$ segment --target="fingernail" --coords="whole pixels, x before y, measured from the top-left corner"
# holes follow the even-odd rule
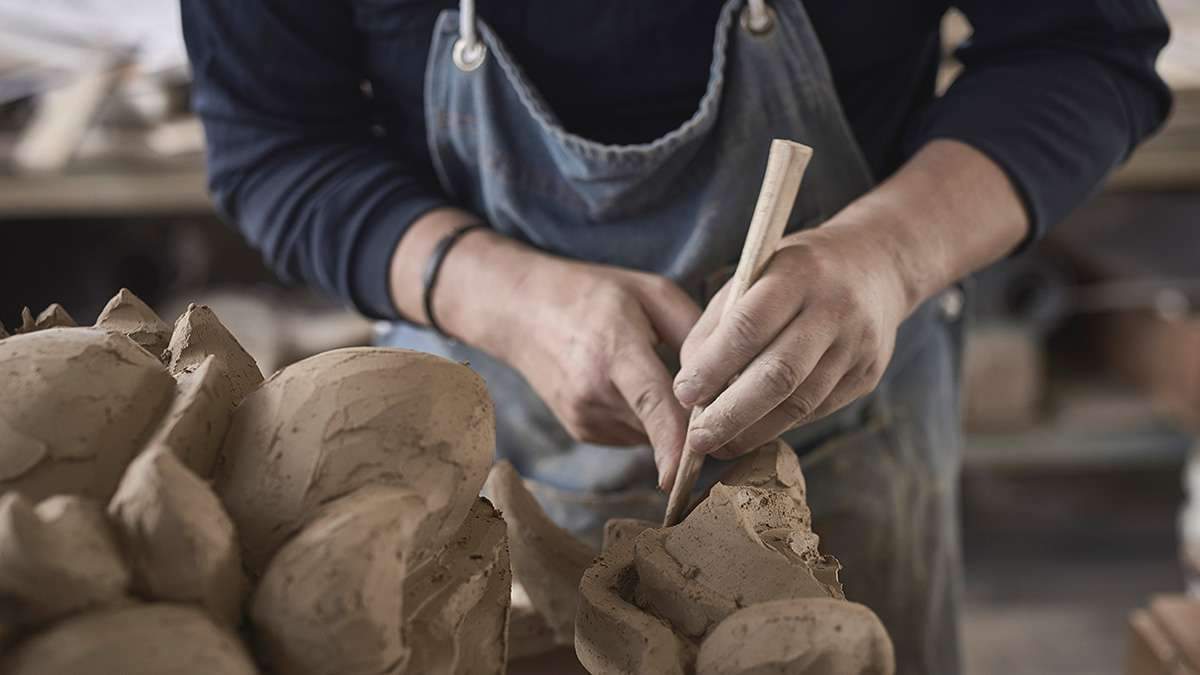
[[[698,396],[698,385],[694,380],[688,379],[681,379],[674,382],[674,392],[681,405],[685,407],[693,407]]]
[[[701,454],[707,454],[716,448],[715,438],[712,432],[703,428],[696,428],[688,432],[688,436],[687,445],[693,452]]]

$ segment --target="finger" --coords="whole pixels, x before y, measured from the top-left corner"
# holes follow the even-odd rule
[[[813,413],[820,407],[843,378],[848,369],[848,360],[845,350],[836,346],[826,352],[811,373],[795,391],[755,424],[755,438],[771,439],[802,422],[809,421]],[[754,438],[749,438],[742,444],[725,452],[720,445],[714,447],[714,457],[727,458],[735,456],[746,449],[752,449],[758,445],[749,446]],[[693,444],[692,437],[689,432],[688,443]]]
[[[678,353],[702,313],[696,302],[674,283],[664,277],[652,277],[655,281],[651,283],[636,286],[636,292],[659,339]]]
[[[681,370],[675,381],[675,395],[684,406],[692,406],[711,400],[721,392],[732,377],[749,364],[799,312],[801,303],[793,280],[784,279],[782,274],[768,268],[767,273],[722,317],[713,331],[694,352],[689,351],[687,361],[681,363]]]
[[[654,451],[654,457],[661,485],[668,466],[678,462],[678,456],[682,450],[687,421],[687,413],[676,401],[672,392],[670,376],[662,362],[648,345],[632,343],[617,354],[611,370],[611,379],[623,398],[639,419]]]
[[[694,354],[695,350],[703,343],[716,327],[720,320],[730,284],[727,282],[710,301],[694,327],[685,340],[680,350],[680,362],[687,360],[689,354]]]
[[[816,319],[802,312],[793,323],[783,330],[709,406],[693,421],[688,431],[687,444],[690,449],[702,453],[712,452],[724,445],[754,423],[775,409],[795,392],[810,376],[836,337],[838,327],[831,322]]]

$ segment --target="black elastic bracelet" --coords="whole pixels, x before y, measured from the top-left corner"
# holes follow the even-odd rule
[[[433,291],[439,276],[442,265],[449,251],[464,235],[473,230],[485,227],[483,223],[472,223],[460,227],[444,236],[435,246],[428,259],[422,276],[423,292],[423,307],[429,326],[442,335],[447,335],[436,319],[433,311],[432,300]]]

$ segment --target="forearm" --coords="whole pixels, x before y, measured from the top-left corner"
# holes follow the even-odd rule
[[[895,263],[907,304],[906,313],[941,289],[1007,255],[1026,237],[1029,229],[1028,217],[1019,197],[1005,173],[984,154],[958,141],[936,140],[926,145],[889,179],[841,211],[822,228],[858,229],[863,247],[878,248]]]
[[[498,343],[505,331],[495,330],[503,322],[511,323],[515,318],[503,308],[509,306],[538,260],[547,257],[533,248],[486,228],[469,233],[456,243],[444,259],[431,300],[439,324],[452,336],[495,355],[504,352],[504,345]],[[412,223],[392,256],[389,276],[393,300],[402,316],[417,323],[429,324],[424,307],[423,273],[437,242],[463,225],[481,221],[477,216],[454,207],[431,210]]]

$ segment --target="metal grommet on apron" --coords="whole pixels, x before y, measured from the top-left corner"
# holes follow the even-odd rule
[[[424,108],[429,156],[441,188],[456,204],[477,214],[497,232],[559,256],[658,274],[675,282],[699,302],[706,278],[737,261],[751,216],[771,138],[786,138],[813,146],[816,152],[787,226],[790,232],[819,225],[872,187],[875,180],[844,115],[822,47],[801,1],[726,0],[715,28],[708,84],[691,117],[657,140],[616,146],[585,138],[563,127],[549,102],[469,0],[462,0],[458,11],[444,10],[436,22],[425,71]],[[833,554],[847,563],[847,595],[874,608],[897,641],[898,675],[955,673],[958,566],[953,559],[953,495],[924,488],[954,483],[957,415],[951,405],[947,328],[933,299],[903,325],[895,352],[917,355],[892,361],[888,387],[870,408],[904,407],[869,416],[857,405],[831,416],[825,430],[841,442],[837,451],[805,467],[814,519],[845,535]],[[575,441],[519,372],[485,352],[408,324],[396,323],[381,342],[467,362],[486,380],[495,407],[497,456],[513,463],[551,519],[572,532],[598,543],[606,520],[619,516],[659,520],[665,507],[650,447],[606,447]],[[785,436],[800,452],[826,441]],[[891,532],[931,532],[926,538],[890,537]],[[881,494],[897,497],[894,505],[865,500]],[[863,482],[859,475],[879,476],[880,485]],[[863,471],[837,472],[844,461]]]
[[[487,47],[479,40],[476,24],[475,0],[461,0],[459,16],[459,37],[453,47],[452,58],[455,65],[463,72],[472,72],[481,66],[487,54]]]
[[[742,27],[750,33],[756,35],[764,35],[770,32],[775,25],[776,17],[774,10],[765,4],[765,0],[749,0],[742,12],[740,20]]]

